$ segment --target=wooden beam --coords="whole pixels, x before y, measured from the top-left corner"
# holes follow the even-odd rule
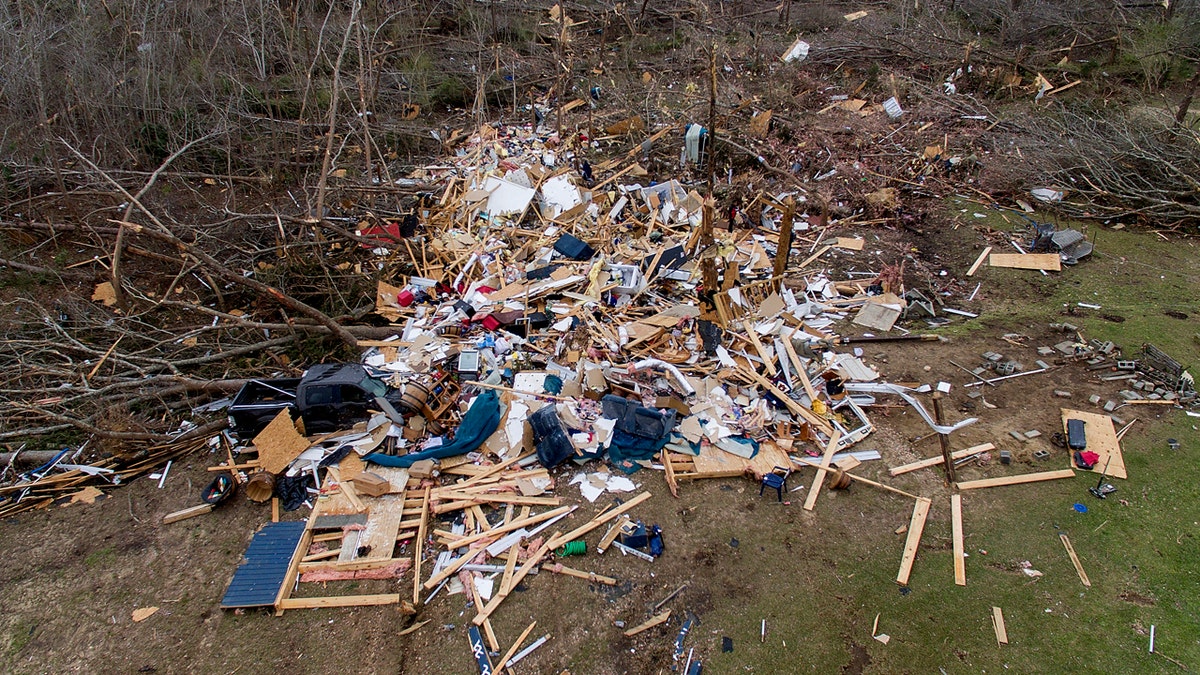
[[[624,632],[624,636],[628,637],[632,637],[651,628],[665,623],[669,618],[671,614],[671,609],[667,611],[655,616],[639,625],[629,629]]]
[[[507,524],[497,526],[489,531],[453,540],[449,547],[455,549],[466,546],[479,540],[517,530],[527,525],[539,523],[570,511],[575,507],[568,504],[537,515],[515,520]]]
[[[519,650],[520,646],[536,625],[537,621],[534,621],[524,630],[500,660],[498,666],[496,667],[495,674],[498,675],[503,672],[504,666],[515,653]]]
[[[777,374],[777,370],[774,364],[774,359],[769,356],[759,338],[752,322],[743,318],[742,324],[752,345],[762,360],[769,375],[773,377]]]
[[[981,253],[969,269],[966,274],[967,277],[973,276],[993,249],[993,246],[987,246]]]
[[[889,469],[889,475],[895,476],[925,468],[939,465],[944,462],[944,457],[940,455]],[[985,443],[964,449],[955,451],[951,454],[952,459],[957,460],[996,448],[993,443]]]
[[[162,524],[168,524],[184,520],[208,513],[213,510],[214,505],[206,503],[183,509],[166,515],[163,519]]]
[[[814,507],[822,485],[824,482],[828,469],[831,465],[832,458],[837,450],[838,442],[840,439],[840,430],[835,429],[826,448],[821,462],[821,466],[817,469],[816,476],[810,488],[803,507],[805,510],[812,511]]]
[[[669,451],[664,447],[661,453],[661,460],[664,466],[665,477],[669,490],[674,498],[678,498],[678,484],[672,464],[669,455]]]
[[[427,534],[428,511],[431,486],[426,486],[422,500],[420,522],[414,552],[413,606],[419,605],[421,584],[420,580],[423,554],[423,547]]]
[[[802,386],[812,402],[819,400],[817,394],[808,376],[805,368],[792,343],[791,338],[795,331],[782,339],[788,357],[795,366],[795,370]]]
[[[610,520],[638,505],[650,498],[651,493],[644,492],[615,508],[603,511],[586,524],[564,535],[556,536],[546,543],[551,550],[556,549],[567,542],[576,540]]]
[[[1060,538],[1078,574],[1081,581],[1085,587],[1091,587],[1090,581],[1067,535],[1065,534],[1060,534]]]
[[[629,521],[629,517],[625,516],[614,523],[602,538],[597,547],[597,551],[603,554],[612,543],[620,534],[624,523]]]
[[[1052,471],[1042,472],[961,482],[957,483],[958,490],[965,490],[1019,484],[1075,477],[1075,472],[1071,468]]]
[[[314,533],[311,528],[316,518],[310,518],[293,554],[274,604],[276,616],[282,615],[286,608],[281,604],[288,598],[296,581],[302,559],[310,546]]]
[[[530,571],[551,549],[548,542],[542,545],[517,571],[511,578],[508,585],[498,590],[486,606],[482,607],[472,621],[477,626],[482,625],[484,621],[487,621],[490,615]]]
[[[962,513],[962,499],[960,494],[952,494],[951,499],[952,531],[953,543],[955,585],[966,586],[964,550]]]
[[[599,574],[572,569],[557,563],[552,565],[548,565],[541,568],[543,570],[559,574],[575,577],[610,586],[614,586],[618,583],[617,579]]]
[[[999,645],[1008,644],[1008,639],[1002,610],[1000,607],[992,606],[992,621],[997,641]]]
[[[902,586],[907,586],[916,554],[921,538],[931,504],[927,497],[916,500],[909,528],[905,548],[896,582]]]
[[[751,369],[742,368],[737,371],[750,378],[773,394],[793,413],[803,418],[826,435],[833,434],[833,427],[828,421],[820,417],[791,398],[781,389],[768,379]]]
[[[295,609],[308,609],[340,607],[374,606],[400,603],[400,594],[378,594],[372,595],[334,596],[310,598],[286,598],[282,600],[279,606],[282,610]]]

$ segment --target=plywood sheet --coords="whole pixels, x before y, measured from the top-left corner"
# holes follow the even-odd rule
[[[708,445],[702,447],[700,454],[692,458],[695,468],[694,478],[703,478],[708,473],[714,477],[744,474],[748,468],[759,476],[769,473],[777,466],[790,468],[791,462],[786,452],[773,442],[760,443],[759,451],[754,458],[748,460]]]
[[[310,446],[309,441],[297,431],[288,410],[284,409],[254,438],[253,443],[258,450],[260,467],[271,474],[278,474],[287,468],[288,464]]]
[[[358,540],[357,545],[360,550],[367,546],[370,550],[354,559],[382,559],[391,558],[395,545],[400,523],[403,519],[404,501],[403,491],[408,478],[407,469],[380,466],[372,468],[374,472],[389,481],[395,490],[399,485],[399,493],[389,494],[375,498],[359,496],[368,507],[367,523]]]
[[[1098,454],[1100,458],[1091,471],[1095,473],[1103,473],[1107,464],[1107,476],[1123,479],[1128,478],[1121,449],[1111,417],[1107,415],[1061,408],[1063,433],[1066,434],[1066,424],[1068,419],[1078,419],[1085,422],[1086,449]],[[1068,459],[1070,468],[1078,469],[1072,459]]]

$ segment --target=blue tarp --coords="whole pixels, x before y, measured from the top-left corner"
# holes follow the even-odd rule
[[[467,412],[455,434],[453,442],[417,453],[400,456],[396,456],[373,453],[363,457],[365,461],[389,467],[408,468],[415,462],[427,459],[440,459],[464,454],[478,449],[498,428],[501,417],[501,410],[498,396],[495,391],[489,390],[476,398]]]

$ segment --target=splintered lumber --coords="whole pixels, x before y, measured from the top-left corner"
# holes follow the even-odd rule
[[[458,572],[461,567],[481,554],[483,549],[472,549],[450,563],[438,573],[432,576],[423,586],[425,590],[431,590],[440,582]]]
[[[834,469],[835,475],[830,482],[836,482],[837,478],[844,475],[854,481],[865,483],[912,499],[919,499],[919,496],[879,482],[850,473],[849,471],[833,465],[824,470]],[[806,458],[792,458],[795,462],[821,468],[821,464]],[[852,456],[848,458],[856,461]]]
[[[1090,581],[1067,535],[1065,534],[1060,534],[1060,538],[1078,574],[1081,581],[1085,587],[1091,587]]]
[[[1035,270],[1061,271],[1061,258],[1058,253],[1050,254],[1004,254],[996,253],[989,256],[989,267]]]
[[[794,400],[790,396],[771,381],[752,369],[742,368],[737,371],[752,379],[761,386],[773,394],[793,413],[803,418],[819,430],[826,434],[832,434],[834,430],[831,424]]]
[[[499,661],[499,665],[495,671],[496,675],[500,675],[505,666],[515,653],[519,650],[521,645],[536,625],[536,620],[527,627],[513,643],[512,645]]]
[[[623,636],[632,637],[651,628],[665,623],[669,618],[671,614],[671,609],[657,615],[639,625],[625,631]]]
[[[944,457],[940,455],[922,460],[889,469],[889,475],[893,476],[897,476],[924,468],[940,465],[944,462]],[[996,447],[990,442],[964,449],[955,451],[951,453],[951,457],[955,460],[960,459],[991,450]]]
[[[614,586],[618,583],[617,579],[594,573],[582,571],[566,567],[558,563],[545,566],[542,569],[558,574],[575,577],[610,586]]]
[[[419,604],[421,583],[420,582],[424,542],[426,538],[428,516],[429,498],[431,487],[426,486],[422,500],[420,521],[415,545],[414,558],[413,600],[414,607]]]
[[[769,356],[759,338],[751,321],[743,319],[742,324],[752,345],[762,360],[768,373],[773,377],[778,373],[772,360]]]
[[[166,515],[163,519],[163,524],[168,524],[184,520],[211,512],[215,505],[206,503],[183,509]]]
[[[606,552],[607,548],[613,543],[620,534],[625,523],[630,521],[628,516],[624,516],[613,524],[602,538],[597,547],[597,551],[602,554]]]
[[[678,498],[678,483],[676,479],[674,468],[669,456],[669,451],[664,447],[661,453],[661,461],[664,467],[665,478],[670,492],[674,498]]]
[[[650,498],[651,493],[644,492],[619,506],[602,512],[594,517],[587,523],[569,532],[565,535],[557,536],[547,542],[550,549],[555,549],[570,541],[576,540],[607,522]]]
[[[973,276],[993,249],[993,246],[987,246],[981,253],[969,269],[966,274],[967,277]]]
[[[1074,477],[1075,472],[1071,469],[1058,470],[985,479],[962,482],[957,483],[958,490],[962,490],[994,487],[1067,478]]]
[[[903,586],[907,586],[915,558],[931,504],[929,498],[921,498],[916,500],[908,531],[907,538],[899,572],[897,578],[897,583]]]
[[[955,585],[966,586],[964,550],[962,514],[962,499],[960,494],[952,494],[951,499],[952,529]]]
[[[567,505],[533,516],[512,521],[507,524],[496,526],[492,530],[456,539],[450,544],[450,548],[455,549],[471,544],[479,540],[517,530],[527,525],[539,523],[569,512],[577,507],[571,505]]]
[[[831,436],[815,478],[804,503],[803,508],[809,511],[813,510],[821,487],[825,480],[828,468],[830,467],[833,455],[836,453],[839,439],[840,440],[840,430],[835,430]]]
[[[1008,644],[1008,639],[1002,610],[1000,607],[992,606],[992,621],[997,641],[999,645]]]
[[[335,596],[308,598],[285,598],[279,603],[279,608],[283,610],[296,609],[308,609],[340,607],[375,606],[379,605],[400,604],[400,594],[378,594],[376,595],[365,595]]]
[[[534,552],[510,579],[508,584],[498,590],[486,606],[482,607],[479,612],[472,620],[473,624],[477,626],[482,625],[495,610],[530,571],[552,549],[547,542]]]

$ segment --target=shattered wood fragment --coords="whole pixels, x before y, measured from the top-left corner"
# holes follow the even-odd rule
[[[639,625],[624,631],[624,637],[632,637],[653,627],[663,624],[670,618],[671,610],[667,611],[655,616]]]

